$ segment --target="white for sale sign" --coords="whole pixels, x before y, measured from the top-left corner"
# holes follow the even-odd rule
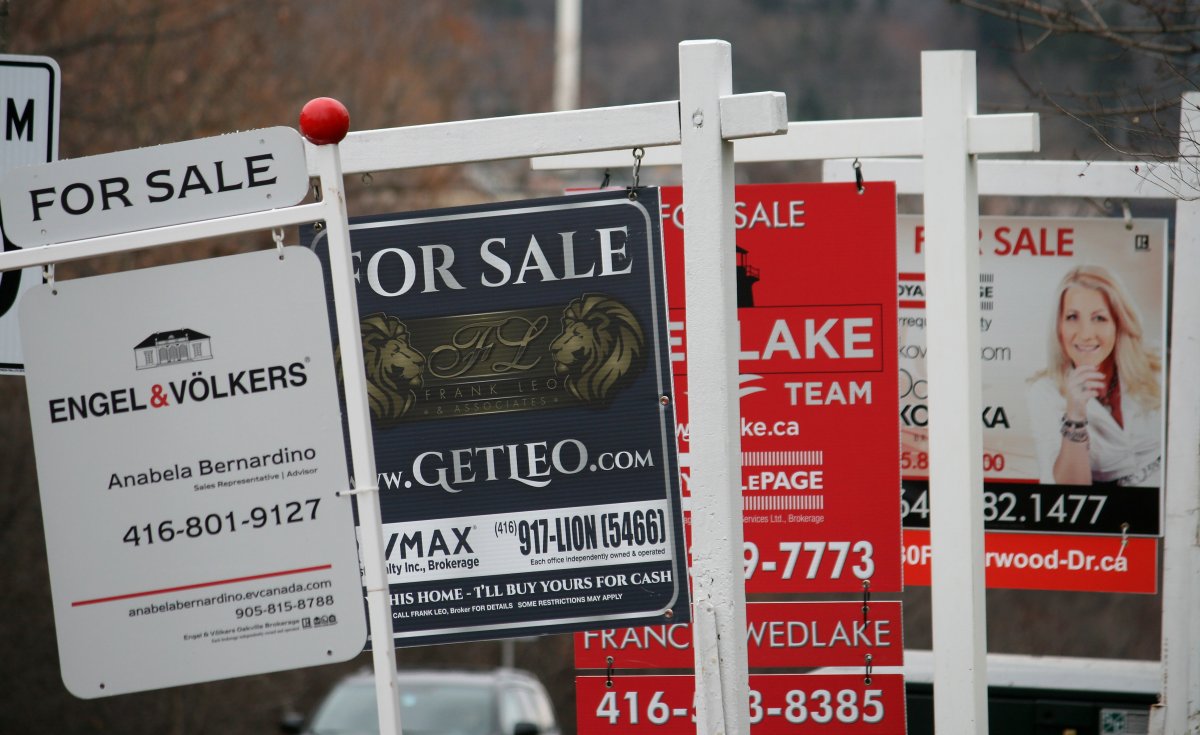
[[[336,493],[349,485],[330,336],[318,259],[306,249],[286,248],[283,259],[273,250],[63,282],[34,289],[23,298],[20,320],[62,674],[66,687],[78,697],[97,697],[347,660],[361,651],[367,636],[350,500]]]
[[[298,204],[309,190],[304,148],[297,130],[280,126],[19,168],[6,173],[0,181],[0,204],[8,237],[19,245],[31,247],[280,208]]]

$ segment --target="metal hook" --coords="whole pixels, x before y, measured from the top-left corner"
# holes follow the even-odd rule
[[[862,172],[862,165],[859,159],[855,158],[852,164],[855,174],[855,182],[858,194],[862,195],[865,191],[864,179]]]
[[[643,147],[638,147],[633,149],[632,155],[634,159],[634,163],[632,175],[632,184],[629,190],[629,199],[633,200],[637,200],[637,189],[639,185],[640,172],[641,162],[645,152]]]
[[[322,198],[322,193],[320,183],[317,179],[311,179],[311,183],[312,193],[314,200],[319,202]]]
[[[362,183],[365,185],[370,186],[373,182],[373,175],[369,172],[364,172],[361,177]]]
[[[602,190],[606,188],[610,185],[611,177],[611,173],[610,169],[606,168],[604,172],[604,177],[599,187]]]
[[[606,659],[607,666],[606,673],[606,680],[605,684],[606,688],[612,688],[613,686],[614,656],[608,656]]]
[[[1121,558],[1123,555],[1128,543],[1128,531],[1130,527],[1129,522],[1123,522],[1120,527],[1121,531],[1121,540],[1117,558]]]
[[[872,681],[871,677],[873,656],[868,652],[865,656],[865,668],[864,685],[870,685]]]
[[[863,603],[862,607],[863,619],[863,624],[866,625],[868,621],[869,613],[870,587],[870,579],[866,580],[863,580],[862,584],[863,588]]]
[[[56,287],[55,278],[55,264],[51,263],[43,266],[43,278],[45,283],[51,287],[52,294],[57,295],[58,292]]]
[[[274,228],[272,231],[272,237],[277,248],[279,259],[283,261],[285,257],[284,252],[284,232],[282,228]]]
[[[1130,206],[1127,200],[1122,200],[1121,205],[1124,219],[1125,229],[1128,231],[1133,229],[1132,216]]]

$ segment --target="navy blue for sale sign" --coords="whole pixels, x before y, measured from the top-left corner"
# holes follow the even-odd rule
[[[636,198],[614,192],[352,219],[350,233],[378,475],[395,636],[401,646],[688,620],[688,602],[657,189],[640,189]],[[304,233],[321,258],[329,257],[324,231]]]

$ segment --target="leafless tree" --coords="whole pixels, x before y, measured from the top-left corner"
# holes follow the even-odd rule
[[[54,57],[63,73],[59,157],[72,158],[274,125],[295,126],[301,106],[315,96],[334,96],[348,105],[355,131],[509,113],[534,108],[538,99],[549,100],[548,64],[535,53],[553,46],[526,17],[488,14],[485,3],[474,0],[429,3],[376,0],[316,4],[299,0],[29,0],[17,3],[0,0],[0,42],[7,52]],[[28,404],[22,379],[0,377],[0,573],[0,646],[5,652],[0,670],[0,732],[230,733],[271,732],[282,709],[308,710],[340,675],[369,663],[369,656],[349,663],[90,701],[72,699],[60,682]],[[371,185],[351,179],[354,213],[436,206],[476,194],[460,170],[433,168],[376,176]],[[252,236],[76,262],[59,269],[59,277],[72,277],[253,248]],[[556,637],[519,647],[516,663],[557,684],[558,710],[566,717],[572,710],[570,637]],[[399,657],[407,665],[495,666],[501,659],[495,643],[404,650]],[[153,651],[132,651],[119,666],[137,666]],[[269,244],[269,234],[259,234],[259,246]]]
[[[1039,111],[1063,114],[1086,126],[1096,138],[1113,151],[1148,163],[1143,173],[1179,196],[1197,196],[1195,170],[1181,182],[1156,170],[1155,162],[1174,161],[1179,153],[1179,108],[1182,93],[1200,89],[1200,8],[1196,0],[950,0],[985,16],[1008,22],[1014,34],[1014,69]],[[1084,55],[1094,71],[1086,76],[1064,71],[1064,66],[1021,63],[1037,57],[1043,62],[1067,55]],[[1114,74],[1112,70],[1126,71],[1136,66],[1138,74]]]

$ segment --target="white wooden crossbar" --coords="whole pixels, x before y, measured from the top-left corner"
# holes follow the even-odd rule
[[[790,122],[787,126],[787,133],[784,137],[755,138],[734,142],[735,160],[742,163],[814,160],[879,156],[921,156],[924,149],[924,119],[918,118],[885,118],[854,120]],[[1001,115],[979,115],[968,118],[968,150],[975,155],[1037,149],[1040,142],[1037,114],[1020,113]],[[628,165],[628,156],[610,151],[536,158],[532,162],[532,168],[540,170],[600,168]],[[641,165],[680,165],[681,157],[679,146],[665,146],[647,149]]]
[[[352,132],[340,143],[344,174],[389,170],[607,150],[624,165],[630,162],[628,151],[634,148],[679,144],[681,119],[678,100],[637,105],[524,115]],[[785,95],[776,91],[722,96],[720,100],[721,133],[726,140],[784,133],[787,128]],[[316,174],[309,156],[309,175]]]
[[[978,164],[979,194],[995,196],[1059,196],[1133,199],[1152,198],[1173,198],[1180,187],[1180,169],[1177,162],[1009,160],[980,160]],[[895,181],[899,194],[919,194],[923,192],[923,162],[917,159],[875,158],[860,159],[863,174],[868,180]],[[843,157],[839,160],[827,160],[823,166],[823,181],[854,181],[850,157]]]
[[[0,254],[0,272],[28,267],[52,264],[215,237],[224,237],[255,230],[266,230],[323,220],[327,218],[328,210],[322,202],[216,219],[59,243],[51,245],[11,251]]]

